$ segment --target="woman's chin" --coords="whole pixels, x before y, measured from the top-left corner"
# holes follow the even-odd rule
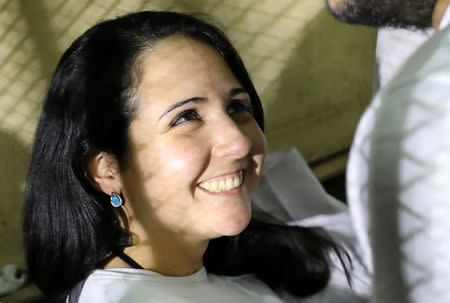
[[[220,227],[216,226],[215,230],[218,235],[223,236],[234,236],[240,234],[248,225],[250,221],[251,217],[251,212],[247,213],[249,214],[241,214],[230,219],[225,222],[222,223]]]

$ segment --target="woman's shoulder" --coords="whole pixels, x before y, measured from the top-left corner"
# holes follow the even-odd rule
[[[87,278],[78,282],[74,288],[69,293],[66,300],[66,303],[90,302],[95,303],[111,303],[120,302],[116,300],[121,297],[124,290],[122,279],[130,274],[98,269],[89,274]],[[101,294],[108,294],[104,296],[98,296]]]

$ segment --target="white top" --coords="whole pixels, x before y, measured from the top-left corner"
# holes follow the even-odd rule
[[[374,302],[406,302],[404,297],[409,296],[409,302],[450,302],[450,262],[448,258],[450,226],[450,89],[450,9],[448,9],[441,24],[441,30],[433,35],[403,66],[397,75],[380,92],[371,103],[359,124],[351,151],[347,175],[347,193],[351,213],[366,264],[375,264]]]
[[[414,30],[391,28],[382,28],[378,30],[375,63],[374,86],[374,95],[392,79],[411,55],[416,52],[418,48],[430,38],[434,33],[434,29],[422,30]]]
[[[198,303],[209,302],[225,303],[236,302],[263,302],[278,303],[283,302],[265,284],[249,275],[234,277],[227,277],[208,274],[203,267],[195,274],[183,277],[169,277],[147,270],[118,268],[114,269],[95,270],[88,278],[79,297],[79,303],[116,303],[120,302],[133,303],[179,303],[194,302]]]

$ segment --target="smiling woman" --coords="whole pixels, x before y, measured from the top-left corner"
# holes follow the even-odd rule
[[[330,251],[341,257],[340,249],[322,230],[258,222],[251,218],[251,196],[261,176],[266,147],[263,131],[263,113],[260,101],[241,59],[223,33],[215,27],[192,16],[166,12],[140,12],[100,23],[89,30],[74,42],[61,58],[51,82],[37,130],[26,188],[24,215],[24,233],[29,271],[36,284],[51,298],[67,298],[68,302],[210,302],[212,297],[217,302],[281,302],[276,291],[286,291],[296,297],[305,297],[320,291],[327,285],[330,275]]]
[[[129,247],[126,252],[143,266],[170,275],[184,275],[198,271],[202,265],[202,256],[210,239],[226,235],[236,235],[246,227],[251,217],[250,198],[261,174],[266,145],[264,136],[252,114],[252,106],[249,95],[232,73],[223,59],[213,48],[202,42],[179,35],[173,35],[156,42],[140,65],[142,73],[136,95],[139,100],[139,108],[128,129],[129,161],[123,169],[112,175],[103,174],[102,156],[96,157],[90,173],[98,189],[108,195],[114,190],[121,193],[126,203],[122,208],[126,210],[130,228],[141,241],[145,240],[147,244]],[[164,260],[155,261],[154,252],[165,251]]]

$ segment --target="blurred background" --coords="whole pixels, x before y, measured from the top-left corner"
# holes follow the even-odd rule
[[[344,174],[348,152],[358,120],[371,98],[376,35],[373,29],[345,25],[336,21],[328,14],[323,0],[107,0],[0,0],[0,268],[9,263],[24,265],[21,230],[21,217],[23,189],[35,128],[50,77],[63,51],[68,48],[72,41],[97,22],[130,12],[149,9],[188,12],[206,12],[222,26],[243,58],[262,100],[266,116],[266,134],[271,152],[293,145],[300,151],[328,192],[345,201]],[[0,302],[30,302],[31,298],[39,296],[39,292],[31,285],[21,291],[5,298],[0,298]]]

